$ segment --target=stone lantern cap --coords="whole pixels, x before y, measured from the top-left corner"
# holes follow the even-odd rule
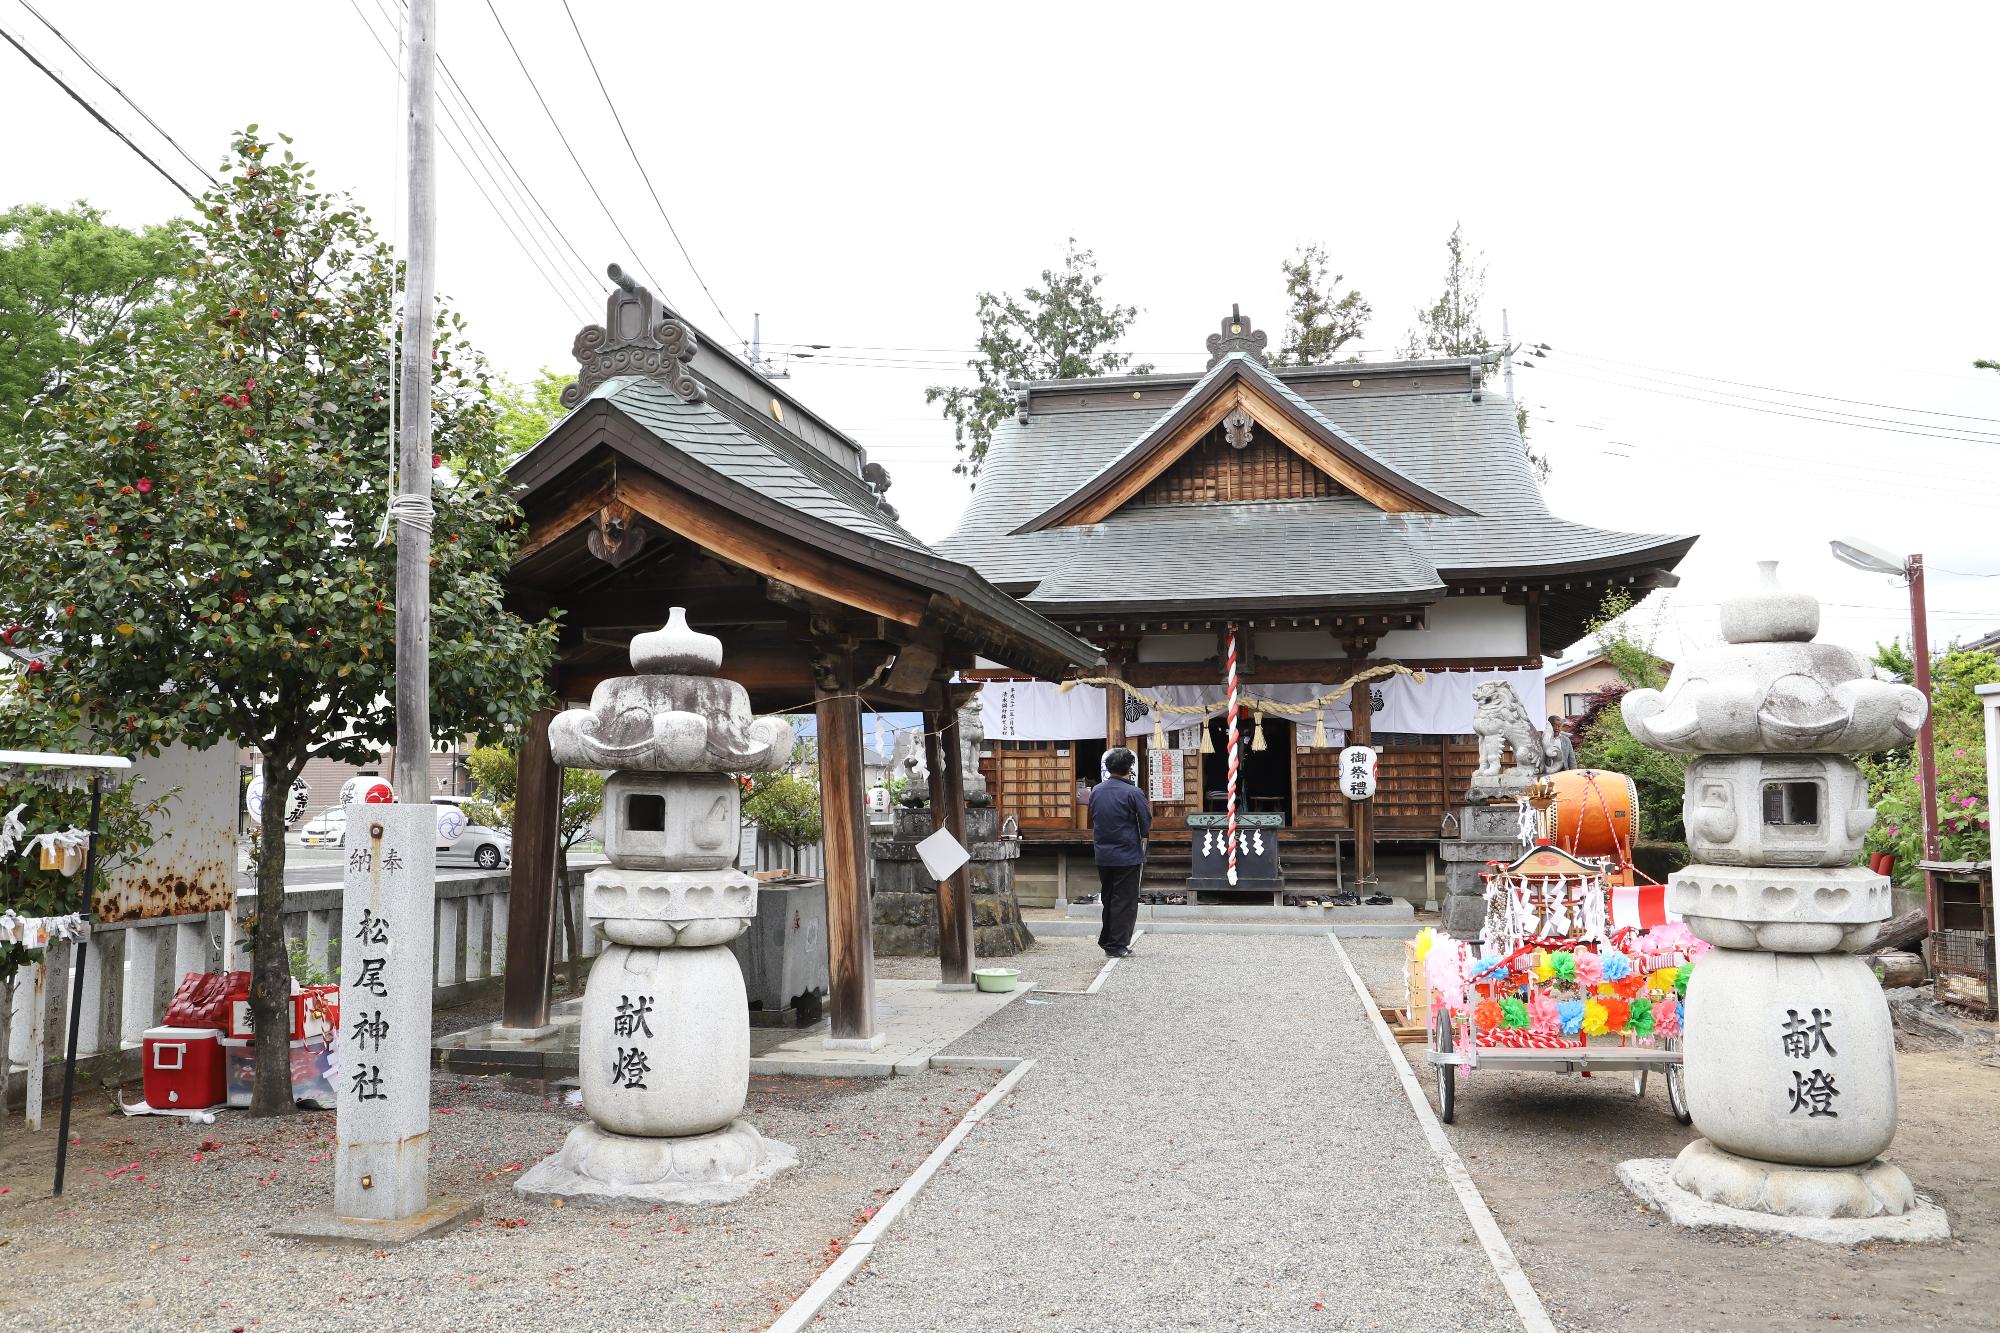
[[[752,717],[747,693],[741,684],[713,676],[723,660],[720,639],[691,630],[678,606],[662,629],[633,637],[630,658],[637,674],[605,680],[594,689],[589,709],[569,709],[551,722],[549,736],[554,761],[566,767],[635,772],[732,773],[776,770],[788,763],[793,745],[792,727],[783,717]]]
[[[1626,694],[1620,707],[1632,737],[1652,748],[1681,754],[1868,753],[1899,747],[1915,737],[1928,711],[1925,696],[1913,687],[1876,679],[1871,664],[1849,648],[1813,642],[1819,623],[1819,604],[1811,594],[1786,592],[1777,585],[1774,562],[1760,562],[1760,587],[1723,603],[1722,623],[1726,646],[1691,655],[1677,665],[1664,691],[1640,689]]]

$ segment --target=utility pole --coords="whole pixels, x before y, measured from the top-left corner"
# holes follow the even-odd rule
[[[396,597],[395,750],[392,783],[400,803],[428,802],[430,737],[428,656],[432,470],[431,415],[435,266],[434,0],[411,0],[406,23],[407,152],[408,160],[405,300],[402,327],[399,482],[392,509],[396,525]]]
[[[1511,403],[1514,399],[1514,377],[1513,360],[1514,346],[1511,340],[1507,308],[1502,309],[1502,340],[1503,344],[1502,361],[1505,391]]]
[[[1908,555],[1904,566],[1911,600],[1913,684],[1926,697],[1926,714],[1917,738],[1917,755],[1919,767],[1923,860],[1936,861],[1939,856],[1938,807],[1930,669],[1924,579],[1924,556],[1919,553]],[[1925,870],[1922,875],[1928,924],[1933,932],[1939,928],[1938,907],[1932,872]]]

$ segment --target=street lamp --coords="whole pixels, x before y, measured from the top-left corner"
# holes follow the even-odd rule
[[[1930,664],[1924,596],[1924,567],[1921,553],[1900,559],[1881,547],[1852,537],[1830,541],[1831,553],[1843,563],[1865,571],[1903,577],[1907,581],[1911,600],[1913,684],[1925,697],[1927,710],[1917,738],[1923,851],[1924,861],[1936,861],[1939,856],[1936,777],[1931,709]],[[1938,928],[1936,905],[1929,871],[1923,871],[1926,915],[1931,930]]]

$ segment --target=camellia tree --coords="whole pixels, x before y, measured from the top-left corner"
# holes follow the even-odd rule
[[[9,539],[0,553],[0,611],[42,660],[26,688],[91,707],[96,728],[129,753],[182,741],[256,746],[267,791],[287,792],[310,756],[370,761],[393,735],[395,548],[390,524],[389,351],[397,321],[398,261],[350,199],[318,189],[310,169],[251,127],[235,138],[224,181],[183,231],[192,256],[174,294],[175,314],[71,373],[66,394],[45,404],[0,474]],[[555,628],[523,622],[501,609],[501,577],[517,539],[518,513],[505,487],[485,370],[457,320],[439,309],[433,371],[437,483],[429,617],[432,723],[441,737],[516,726],[540,694]],[[287,1041],[290,976],[283,928],[284,824],[271,818],[259,830],[252,994],[257,1037],[254,1115],[292,1110]]]

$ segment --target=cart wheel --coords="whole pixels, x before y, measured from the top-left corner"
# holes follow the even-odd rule
[[[1642,1066],[1633,1070],[1633,1086],[1635,1096],[1643,1098],[1645,1094],[1648,1080],[1648,1070]]]
[[[1436,1067],[1441,1122],[1448,1124],[1453,1123],[1455,1104],[1455,1083],[1456,1065],[1441,1062]],[[1453,1049],[1453,1027],[1448,1009],[1440,1009],[1434,1021],[1434,1042],[1436,1050],[1442,1054],[1450,1054]]]
[[[1678,1122],[1683,1125],[1691,1124],[1692,1118],[1687,1101],[1682,1067],[1677,1064],[1668,1066],[1666,1072],[1666,1079],[1668,1098],[1672,1111]]]

